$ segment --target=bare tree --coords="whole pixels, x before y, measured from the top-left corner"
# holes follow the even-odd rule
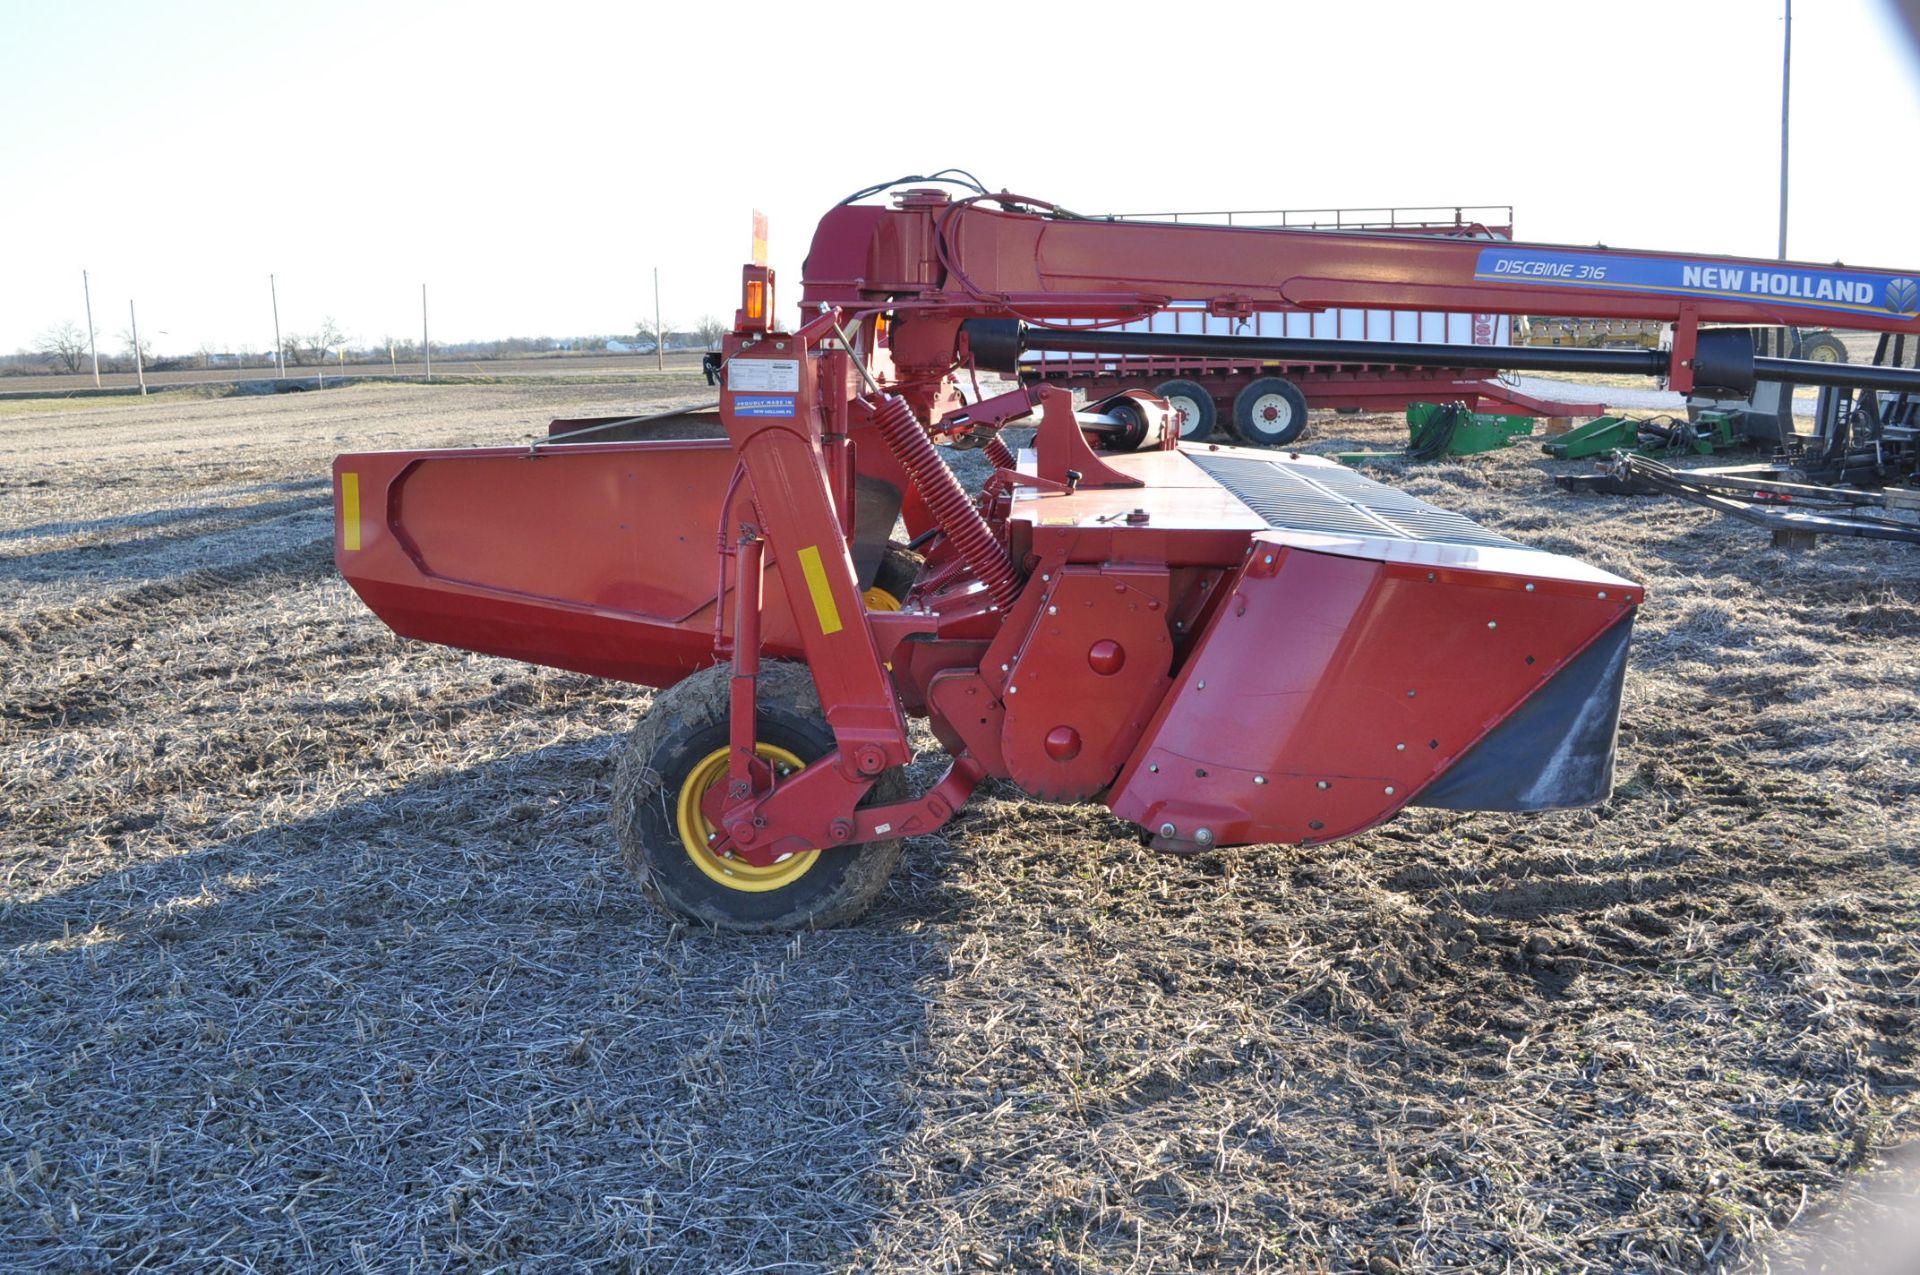
[[[45,330],[41,335],[38,353],[49,362],[60,366],[70,373],[78,372],[88,350],[88,338],[83,328],[71,321],[66,321]]]
[[[329,316],[322,321],[322,327],[317,331],[295,339],[301,343],[312,362],[323,363],[338,348],[344,346],[348,338],[338,326],[333,317]]]
[[[706,349],[718,349],[722,338],[730,331],[730,327],[711,314],[702,317],[694,330]]]
[[[667,336],[674,328],[671,320],[663,320],[657,323],[651,318],[641,318],[636,325],[636,333],[640,340],[653,342],[656,348],[663,346]]]
[[[134,364],[136,353],[133,333],[130,328],[119,330],[118,337],[123,356],[130,368]],[[141,363],[149,365],[153,362],[152,339],[143,336],[139,341],[137,354]]]

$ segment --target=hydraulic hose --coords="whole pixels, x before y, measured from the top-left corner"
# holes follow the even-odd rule
[[[906,402],[897,395],[884,395],[874,413],[874,424],[896,459],[914,481],[932,517],[975,577],[985,584],[993,601],[1004,610],[1020,592],[1020,583],[1006,553]]]

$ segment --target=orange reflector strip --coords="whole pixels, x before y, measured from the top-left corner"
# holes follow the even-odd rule
[[[343,472],[340,477],[342,546],[347,551],[359,551],[362,546],[359,481],[357,472]]]
[[[757,320],[764,318],[765,310],[765,285],[759,281],[750,281],[746,284],[745,301],[745,308],[748,319]]]

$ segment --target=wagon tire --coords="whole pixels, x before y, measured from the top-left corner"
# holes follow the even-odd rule
[[[703,834],[712,830],[699,810],[699,795],[727,777],[730,667],[716,665],[659,693],[622,748],[614,778],[611,811],[627,872],[650,899],[670,913],[715,928],[747,933],[829,928],[857,921],[882,894],[902,852],[899,839],[805,852],[763,868],[717,857],[706,848]],[[807,667],[791,662],[767,661],[757,678],[757,749],[775,768],[796,771],[836,747]],[[907,791],[902,771],[894,769],[877,780],[867,800],[878,805],[904,799]]]
[[[1217,408],[1211,393],[1202,386],[1189,380],[1176,379],[1161,383],[1153,391],[1155,395],[1168,401],[1179,425],[1180,438],[1184,441],[1195,442],[1205,441],[1213,434],[1217,421]]]
[[[1303,394],[1292,382],[1278,377],[1262,377],[1251,382],[1240,391],[1234,402],[1233,421],[1236,432],[1249,444],[1265,447],[1285,446],[1299,437],[1307,423],[1307,404]]]

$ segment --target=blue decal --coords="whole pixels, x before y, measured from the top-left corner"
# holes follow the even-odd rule
[[[753,417],[791,417],[795,415],[795,397],[788,395],[760,395],[736,394],[733,400],[733,411],[736,416]]]
[[[1911,314],[1920,308],[1920,286],[1914,279],[1843,269],[1809,269],[1798,265],[1776,269],[1764,264],[1667,257],[1639,257],[1605,253],[1494,247],[1481,250],[1474,275],[1476,281],[1569,288],[1613,289],[1761,301],[1806,308]]]

